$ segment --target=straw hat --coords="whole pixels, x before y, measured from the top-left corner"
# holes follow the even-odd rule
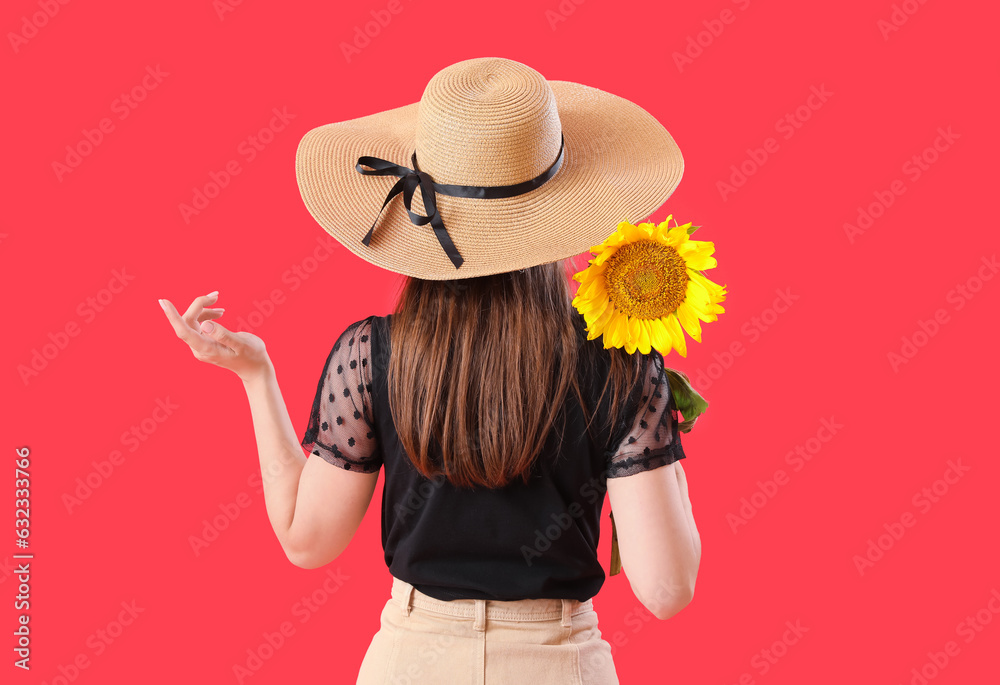
[[[303,201],[311,215],[332,236],[360,258],[393,272],[429,280],[461,279],[521,269],[584,253],[611,234],[621,220],[644,220],[667,200],[683,177],[683,157],[671,135],[651,114],[624,98],[585,85],[564,81],[548,81],[534,69],[513,60],[489,57],[465,60],[446,67],[431,78],[419,102],[355,119],[322,125],[305,133],[296,152],[296,174]]]

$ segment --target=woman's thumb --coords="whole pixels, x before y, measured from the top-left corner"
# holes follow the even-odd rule
[[[230,332],[220,325],[210,320],[207,320],[200,323],[201,331],[207,334],[218,342],[224,342],[231,337]]]

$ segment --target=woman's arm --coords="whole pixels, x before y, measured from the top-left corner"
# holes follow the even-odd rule
[[[219,295],[215,292],[195,299],[182,316],[167,299],[159,301],[177,336],[187,343],[196,359],[226,368],[238,375],[242,381],[250,404],[259,455],[266,508],[271,525],[286,555],[298,567],[313,568],[329,563],[341,553],[355,533],[368,507],[379,473],[354,473],[334,466],[321,459],[309,459],[305,456],[291,422],[277,382],[275,370],[262,340],[251,333],[230,331],[212,321],[222,315],[222,309],[209,307]]]
[[[700,557],[700,544],[695,542],[691,517],[685,503],[677,473],[680,467],[677,461],[654,469],[607,480],[607,489],[616,524],[622,567],[637,598],[657,619],[666,620],[682,610],[692,600]]]
[[[273,366],[268,358],[267,363],[258,373],[243,380],[243,384],[249,401],[259,455],[266,509],[272,527],[282,547],[291,558],[290,531],[295,513],[296,501],[300,478],[307,459],[300,446],[280,391]]]
[[[287,557],[294,565],[308,569],[317,568],[333,561],[346,549],[363,519],[372,498],[379,474],[354,472],[330,464],[319,458],[306,458],[295,433],[279,388],[273,366],[269,364],[258,374],[243,381],[251,409],[260,460],[266,508],[271,525]]]
[[[615,437],[620,440],[610,461],[607,487],[616,526],[621,565],[637,598],[659,619],[668,619],[692,601],[701,555],[701,543],[691,508],[686,478],[680,461],[685,457],[680,441],[679,415],[661,354],[657,353],[649,358],[654,363],[644,369],[643,396],[628,434]],[[672,461],[664,465],[662,456],[671,454]]]
[[[696,567],[700,565],[701,553],[701,544],[700,535],[693,516],[692,506],[689,497],[688,485],[685,472],[680,461],[676,462],[678,485],[680,489],[682,500],[687,516],[689,528],[691,533],[695,549]]]

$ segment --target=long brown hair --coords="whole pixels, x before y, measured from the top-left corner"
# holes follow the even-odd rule
[[[612,394],[605,425],[614,425],[623,404],[639,373],[639,352],[631,355],[616,347],[605,351],[599,340],[586,342],[581,315],[571,305],[570,286],[565,259],[516,271],[487,276],[442,281],[407,278],[391,318],[388,381],[390,407],[400,442],[417,470],[429,479],[442,474],[453,484],[462,487],[500,488],[519,476],[525,483],[550,431],[562,416],[566,394],[572,390],[583,409],[589,432],[597,410],[585,402],[577,374],[582,355],[606,354],[610,356],[607,378],[597,403],[601,402],[610,386]],[[440,450],[443,461],[436,460],[435,447]]]

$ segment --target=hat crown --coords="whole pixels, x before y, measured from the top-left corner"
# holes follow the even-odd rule
[[[537,176],[550,167],[559,153],[562,129],[554,93],[545,78],[532,68],[512,60],[500,58],[476,58],[450,65],[433,76],[426,87],[419,104],[415,136],[415,146],[420,170],[429,173],[436,183],[484,186],[509,185],[524,182]]]

